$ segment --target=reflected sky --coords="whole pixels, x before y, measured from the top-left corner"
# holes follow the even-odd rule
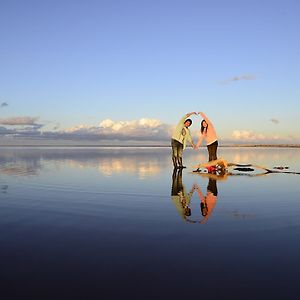
[[[0,148],[0,166],[2,174],[13,175],[37,175],[39,170],[50,165],[55,165],[59,167],[63,165],[72,168],[97,168],[99,172],[106,176],[123,173],[132,173],[139,174],[140,178],[142,179],[148,176],[157,176],[164,168],[169,167],[170,148],[131,148],[126,148]],[[300,149],[278,148],[220,148],[219,152],[219,156],[225,158],[228,162],[260,164],[269,168],[276,166],[289,166],[289,169],[296,171],[300,169],[300,164],[299,159]],[[200,151],[194,151],[188,148],[185,154],[185,160],[191,167],[199,162],[206,161],[206,156],[205,147]]]
[[[71,289],[74,285],[82,287],[86,299],[86,291],[97,293],[100,280],[101,294],[108,295],[115,294],[110,299],[116,299],[124,295],[120,291],[135,292],[140,296],[147,290],[152,298],[164,291],[173,297],[181,293],[179,275],[189,266],[190,282],[190,295],[199,295],[199,288],[203,291],[200,295],[209,297],[212,293],[217,298],[232,295],[232,285],[234,281],[234,292],[241,297],[247,292],[250,300],[256,298],[255,290],[260,289],[262,294],[293,296],[300,271],[295,266],[300,248],[299,234],[300,230],[299,175],[283,174],[270,174],[258,177],[244,176],[222,176],[214,177],[208,174],[197,174],[188,169],[174,175],[172,165],[170,148],[119,149],[114,148],[1,148],[0,153],[0,245],[1,269],[5,271],[3,286],[12,287],[17,284],[19,291],[48,290],[49,295],[56,289]],[[271,168],[280,165],[289,166],[291,170],[299,170],[299,149],[256,149],[220,148],[219,155],[238,163],[254,163]],[[206,149],[197,152],[188,148],[184,153],[184,161],[188,167],[206,159]],[[282,284],[282,274],[286,274],[284,289],[274,291],[273,286]],[[188,252],[189,261],[182,259],[183,252]],[[121,290],[113,290],[117,281]],[[219,289],[206,289],[217,285]],[[69,273],[75,274],[73,278],[69,279]]]
[[[99,172],[106,176],[110,176],[116,173],[133,173],[138,174],[142,180],[145,176],[154,176],[158,174],[163,166],[162,161],[165,163],[166,156],[157,155],[163,153],[167,153],[165,150],[155,149],[155,154],[153,150],[141,149],[108,149],[104,148],[90,149],[87,148],[83,149],[78,148],[76,149],[60,148],[56,149],[50,148],[27,148],[23,149],[17,148],[0,149],[0,166],[2,174],[13,175],[37,175],[39,170],[50,165],[55,165],[59,167],[63,165],[73,169],[93,168],[97,168]]]
[[[157,197],[168,198],[174,182],[172,165],[170,159],[170,148],[154,148],[4,148],[0,149],[0,161],[1,193],[10,195],[12,204],[21,198],[30,199],[33,207],[38,203],[33,195],[37,197],[42,194],[44,199],[61,198],[59,206],[67,210],[72,203],[72,197],[84,194],[102,209],[102,198],[114,195],[116,199],[108,204],[109,208],[113,210],[113,205],[123,205],[121,199],[124,194],[131,197],[125,205],[133,210],[137,209],[135,198],[140,197],[139,203],[141,211],[147,206],[152,206],[151,199]],[[251,203],[265,199],[261,206],[265,206],[268,199],[282,194],[282,189],[276,190],[281,186],[285,186],[285,190],[289,189],[288,198],[297,198],[299,177],[288,174],[270,174],[252,182],[250,178],[235,178],[227,174],[220,176],[205,174],[196,174],[192,172],[192,166],[206,159],[206,151],[204,147],[202,151],[186,150],[184,154],[184,161],[189,168],[185,170],[180,178],[180,185],[184,186],[184,191],[197,187],[205,195],[209,181],[217,180],[216,186],[222,199],[237,194],[241,195],[242,199],[246,199],[253,194]],[[275,166],[289,166],[289,170],[300,171],[299,154],[299,149],[265,148],[220,148],[219,155],[231,161],[238,163],[252,163],[262,165],[271,168]],[[235,203],[231,215],[254,215],[249,204],[246,210],[237,210],[241,203]],[[199,203],[196,211],[200,212],[199,196],[197,202],[195,198],[197,193],[193,193],[189,196],[191,203]],[[256,173],[241,174],[237,171],[235,175],[249,175],[243,177],[260,176],[265,174],[260,172]],[[85,207],[83,199],[79,199],[78,213],[80,213],[81,205]],[[40,205],[55,207],[52,202],[46,201]],[[266,194],[268,190],[269,195],[265,197],[259,194]],[[175,205],[177,212],[180,207]],[[94,200],[98,197],[98,201]]]

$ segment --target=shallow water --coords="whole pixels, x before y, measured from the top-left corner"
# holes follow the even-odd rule
[[[1,283],[0,299],[11,299],[37,296],[41,299],[117,299],[124,297],[135,299],[162,299],[201,296],[207,299],[233,298],[246,299],[265,299],[265,297],[295,299],[299,292],[300,254],[300,175],[284,174],[263,174],[261,170],[213,179],[190,172],[197,162],[207,160],[205,147],[198,151],[187,149],[184,153],[184,162],[189,167],[180,174],[173,174],[169,148],[0,148],[0,247]],[[219,148],[219,155],[231,162],[257,164],[272,168],[276,166],[289,166],[288,171],[300,171],[300,149],[276,148]],[[189,205],[191,216],[185,215],[177,196],[178,186],[191,195]],[[207,199],[215,194],[207,217],[202,216],[198,191]]]

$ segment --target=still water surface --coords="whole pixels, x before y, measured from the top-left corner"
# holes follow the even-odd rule
[[[1,299],[29,298],[36,296],[42,299],[119,299],[123,297],[134,299],[159,299],[201,297],[208,299],[259,299],[272,298],[297,299],[299,295],[300,257],[300,175],[282,174],[270,174],[259,176],[261,172],[257,172],[214,179],[191,172],[192,168],[185,169],[182,173],[173,173],[169,148],[1,148],[0,153],[0,249]],[[219,148],[219,155],[231,162],[259,164],[271,168],[275,166],[289,166],[289,171],[300,171],[300,149],[274,148]],[[197,150],[187,149],[184,154],[184,161],[188,168],[206,159],[206,149]]]

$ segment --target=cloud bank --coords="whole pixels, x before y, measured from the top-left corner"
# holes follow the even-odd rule
[[[139,120],[125,121],[114,121],[110,119],[106,119],[100,122],[98,126],[81,125],[70,128],[60,132],[61,135],[68,136],[72,136],[80,138],[93,138],[109,140],[118,140],[157,141],[162,141],[170,138],[171,128],[169,125],[163,124],[160,120],[143,118]]]
[[[116,121],[109,119],[103,120],[96,125],[81,124],[70,128],[62,129],[59,124],[50,130],[45,130],[45,125],[40,122],[38,117],[14,117],[12,118],[0,119],[0,144],[11,143],[27,144],[33,142],[33,144],[54,144],[56,143],[67,144],[124,145],[170,145],[170,140],[174,126],[163,123],[156,119],[142,118],[138,120]],[[282,143],[297,143],[297,138],[270,136],[250,130],[243,130],[237,129],[232,132],[231,136],[227,137],[219,136],[220,144],[224,145],[233,144],[245,144],[249,143],[256,144],[264,144],[271,143],[275,144]],[[199,135],[199,130],[195,130],[195,127],[191,127],[191,132],[195,142]],[[277,119],[271,121],[276,124]]]
[[[251,141],[258,140],[262,140],[266,139],[266,136],[262,134],[253,132],[254,131],[248,130],[234,130],[232,134],[232,137],[237,140],[242,140]]]
[[[3,125],[9,125],[13,126],[18,125],[37,125],[36,122],[38,119],[38,117],[11,117],[13,118],[8,118],[2,119],[0,117],[0,124]]]
[[[267,135],[249,130],[234,130],[231,135],[233,142],[244,143],[255,143],[259,144],[280,143],[285,143],[289,142],[289,139],[282,139],[277,135]]]
[[[65,140],[103,142],[110,143],[114,141],[156,142],[160,143],[165,142],[169,143],[172,131],[172,127],[170,125],[164,124],[159,120],[155,119],[142,118],[138,120],[124,121],[115,121],[111,119],[106,119],[102,121],[97,125],[90,126],[92,125],[83,124],[65,129],[60,129],[59,126],[55,126],[52,131],[41,130],[44,125],[37,122],[39,118],[35,117],[16,117],[12,118],[0,119],[0,132],[0,136],[19,138],[31,138],[35,140]]]

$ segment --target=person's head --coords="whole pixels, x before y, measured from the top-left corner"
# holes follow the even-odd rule
[[[186,206],[184,209],[184,215],[187,216],[191,216],[191,210],[189,206]]]
[[[204,217],[208,214],[208,210],[207,205],[203,202],[200,203],[201,213],[203,217],[204,215]]]
[[[192,120],[190,119],[186,119],[184,123],[184,126],[187,128],[191,126],[192,124]]]
[[[207,122],[203,119],[201,122],[201,133],[204,133],[202,132],[207,131],[208,126]]]

